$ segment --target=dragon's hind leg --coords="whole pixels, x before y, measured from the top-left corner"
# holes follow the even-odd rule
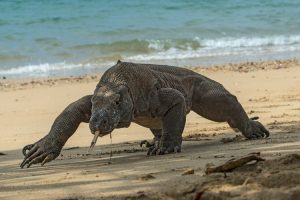
[[[202,81],[195,85],[194,90],[192,102],[192,110],[198,114],[210,120],[218,122],[228,122],[231,128],[238,129],[246,137],[251,139],[264,137],[268,137],[269,133],[267,129],[259,122],[254,119],[249,119],[245,111],[242,106],[238,101],[236,97],[230,93],[220,84],[216,82],[206,81]]]

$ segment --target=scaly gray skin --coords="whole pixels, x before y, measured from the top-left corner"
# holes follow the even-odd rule
[[[227,122],[232,128],[237,129],[247,138],[252,139],[268,137],[269,133],[260,122],[249,119],[246,113],[235,96],[231,94],[219,83],[199,74],[187,69],[183,68],[161,65],[139,64],[124,62],[119,61],[116,65],[107,70],[101,78],[95,90],[93,95],[88,95],[69,105],[56,119],[48,135],[31,145],[28,145],[23,148],[23,153],[25,157],[21,165],[22,169],[26,164],[28,168],[33,164],[42,163],[42,165],[54,159],[59,155],[62,148],[65,143],[73,134],[81,122],[89,122],[91,133],[99,131],[101,136],[108,134],[116,128],[128,127],[133,122],[141,125],[150,128],[155,137],[151,143],[143,141],[149,149],[148,155],[162,154],[181,151],[182,135],[185,124],[187,114],[192,110],[203,117],[216,122]]]

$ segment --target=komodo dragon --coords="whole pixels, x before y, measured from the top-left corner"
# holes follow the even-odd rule
[[[240,131],[246,138],[253,139],[266,137],[270,136],[268,130],[259,122],[249,118],[241,105],[235,96],[230,93],[219,83],[195,72],[184,68],[162,65],[140,64],[117,61],[119,62],[105,72],[97,85],[93,95],[87,95],[67,106],[63,112],[57,117],[48,134],[34,144],[28,145],[23,148],[24,159],[20,166],[23,168],[25,166],[29,167],[33,164],[42,163],[42,165],[55,159],[60,153],[62,148],[68,139],[76,130],[81,122],[89,123],[89,126],[92,133],[99,132],[101,137],[110,133],[116,128],[129,127],[132,121],[150,129],[154,136],[153,142],[148,143],[148,155],[155,155],[181,151],[182,135],[186,120],[186,116],[191,110],[203,117],[210,120],[218,122],[227,122],[229,126]]]

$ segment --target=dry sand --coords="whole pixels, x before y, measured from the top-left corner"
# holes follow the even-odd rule
[[[246,140],[238,135],[224,123],[217,123],[206,120],[193,113],[189,114],[184,133],[183,153],[149,157],[145,156],[145,149],[138,147],[138,141],[152,138],[150,131],[133,123],[130,128],[115,130],[112,135],[113,145],[110,145],[109,136],[99,139],[96,147],[90,155],[86,155],[87,147],[91,141],[92,137],[86,124],[82,124],[74,135],[67,143],[57,159],[43,167],[33,166],[28,169],[20,169],[19,165],[22,160],[21,148],[25,145],[35,142],[47,133],[54,119],[68,104],[84,95],[92,93],[100,76],[91,76],[18,81],[6,80],[0,80],[0,97],[1,101],[0,114],[0,199],[201,199],[300,199],[300,60],[288,60],[253,63],[233,64],[212,67],[208,69],[194,68],[192,69],[222,83],[228,90],[235,94],[250,116],[259,116],[261,121],[271,132],[270,138],[258,140]],[[223,173],[207,175],[204,174],[206,166],[222,164],[228,160],[246,155],[252,152],[259,152],[266,161],[242,167],[224,177]],[[112,149],[113,157],[109,160],[109,154]]]

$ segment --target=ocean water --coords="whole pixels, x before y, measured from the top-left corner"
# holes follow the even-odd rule
[[[76,75],[101,72],[111,66],[119,59],[127,61],[150,63],[158,63],[183,66],[205,65],[219,63],[291,58],[300,58],[300,1],[292,0],[253,0],[249,1],[239,0],[158,0],[145,1],[139,0],[38,0],[9,0],[0,2],[0,75],[13,78],[28,77]]]

